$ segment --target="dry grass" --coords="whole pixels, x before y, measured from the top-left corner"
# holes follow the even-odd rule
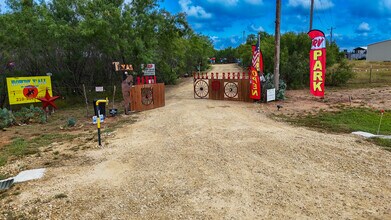
[[[356,78],[350,81],[350,83],[391,83],[391,62],[371,62],[363,60],[359,61],[355,60],[353,61],[349,61],[352,66],[353,66],[353,70],[356,74]]]

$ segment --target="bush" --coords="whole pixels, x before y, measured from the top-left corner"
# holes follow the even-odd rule
[[[46,118],[45,113],[42,109],[38,107],[34,107],[32,104],[29,108],[24,107],[19,111],[14,114],[16,119],[18,122],[26,124],[31,123],[44,123],[46,122]]]
[[[74,118],[69,118],[67,121],[67,126],[70,127],[74,127],[76,124],[77,120]]]
[[[0,129],[3,129],[12,125],[15,124],[16,119],[15,118],[11,111],[5,108],[3,109],[0,108]]]
[[[266,96],[267,90],[275,88],[274,83],[274,74],[273,74],[270,73],[265,75],[265,79],[266,81],[262,83],[261,90],[262,90],[261,94],[262,94],[261,100],[264,102],[266,102],[267,97]],[[285,92],[287,88],[287,85],[284,80],[280,79],[279,82],[279,89],[280,90],[276,91],[276,100],[285,100]]]
[[[347,60],[346,59],[342,59],[335,70],[335,72],[331,71],[331,73],[326,73],[326,85],[338,86],[347,84],[348,81],[352,79],[356,76],[352,70],[352,66],[348,64]]]

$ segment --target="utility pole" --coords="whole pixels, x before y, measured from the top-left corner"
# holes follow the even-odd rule
[[[337,29],[333,27],[329,28],[331,29],[327,29],[330,30],[330,45],[332,42],[333,34],[333,30]]]
[[[310,24],[309,31],[311,31],[313,26],[313,16],[314,4],[314,0],[311,0],[311,4],[310,15]]]
[[[243,43],[246,43],[245,35],[245,31],[243,31]]]
[[[280,28],[281,8],[281,0],[276,0],[276,17],[275,36],[275,49],[274,76],[274,83],[276,91],[280,90],[279,89],[279,78],[280,72],[279,74],[280,60]]]

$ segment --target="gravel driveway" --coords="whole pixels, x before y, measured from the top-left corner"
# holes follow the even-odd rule
[[[374,218],[391,219],[391,154],[354,136],[322,133],[271,120],[262,113],[258,104],[240,102],[201,100],[193,98],[192,78],[187,78],[178,85],[166,88],[166,107],[139,113],[138,121],[119,130],[106,148],[87,151],[85,158],[92,162],[77,166],[50,168],[44,179],[25,183],[24,191],[6,206],[29,218],[48,219],[362,219]],[[215,65],[211,72],[230,72],[239,71],[234,65]],[[62,199],[55,197],[60,194],[64,195]]]

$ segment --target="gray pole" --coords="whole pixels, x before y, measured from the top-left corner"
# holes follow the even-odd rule
[[[281,0],[276,0],[276,17],[275,36],[275,49],[274,76],[274,83],[276,91],[280,90],[279,89],[279,78],[280,72],[279,74],[280,60],[280,27],[281,7]]]
[[[333,30],[337,28],[332,27],[328,30],[330,30],[330,45],[333,41]]]
[[[310,17],[310,24],[309,31],[311,31],[313,26],[313,16],[314,4],[314,0],[311,0],[311,4]]]

